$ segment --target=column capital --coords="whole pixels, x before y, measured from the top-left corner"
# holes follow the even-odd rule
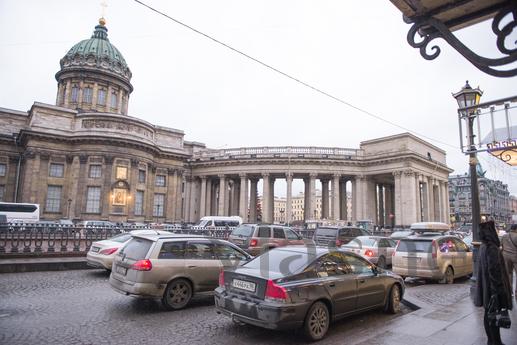
[[[403,172],[405,176],[411,176],[415,175],[415,171],[414,171],[411,169],[405,169]]]
[[[271,176],[270,175],[270,173],[268,172],[262,172],[261,175],[263,178]]]
[[[88,156],[86,155],[79,155],[79,160],[81,164],[86,164],[88,160]]]
[[[392,175],[395,177],[399,177],[401,176],[403,172],[400,170],[396,170],[392,172]]]
[[[109,165],[113,164],[114,160],[114,156],[108,155],[104,155],[104,160],[105,164]]]
[[[239,177],[242,179],[248,178],[247,177],[247,173],[239,173]]]
[[[310,172],[309,175],[310,178],[313,179],[317,177],[319,175],[315,172]]]
[[[197,177],[202,180],[205,180],[206,182],[207,176],[205,175],[198,175]]]
[[[331,176],[335,179],[339,179],[343,176],[339,173],[335,173]]]
[[[289,172],[285,174],[286,180],[291,180],[292,182],[293,177],[293,173],[291,172]]]
[[[170,176],[175,175],[173,174],[177,173],[177,169],[171,168],[167,168],[167,174]]]
[[[46,151],[40,151],[39,154],[41,160],[49,160],[50,158],[50,153]]]
[[[225,179],[226,177],[226,175],[224,174],[218,174],[217,177],[218,175],[219,179]]]
[[[138,167],[139,161],[138,159],[132,158],[131,157],[130,162],[132,168]]]
[[[74,159],[74,156],[72,155],[66,155],[66,159],[65,157],[67,163],[70,164],[72,164]]]

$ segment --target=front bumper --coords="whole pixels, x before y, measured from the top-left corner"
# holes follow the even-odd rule
[[[258,302],[249,301],[233,296],[229,296],[223,288],[217,288],[214,294],[215,304],[217,313],[223,314],[234,320],[268,329],[279,330],[298,328],[302,327],[306,313],[310,305],[305,303],[299,304],[285,304],[262,301]]]

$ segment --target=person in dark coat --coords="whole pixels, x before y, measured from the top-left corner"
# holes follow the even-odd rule
[[[474,300],[475,305],[479,307],[483,306],[485,310],[484,317],[484,326],[488,339],[487,345],[502,345],[500,334],[500,330],[489,317],[489,312],[493,312],[489,306],[492,296],[495,296],[497,302],[496,309],[506,308],[507,309],[512,309],[511,289],[500,249],[500,242],[493,221],[481,223],[479,229],[480,239],[482,243],[479,252],[479,263],[477,269],[476,292]]]

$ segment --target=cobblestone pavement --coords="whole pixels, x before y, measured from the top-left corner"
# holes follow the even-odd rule
[[[149,300],[140,300],[125,296],[113,291],[109,286],[107,273],[99,270],[76,270],[76,271],[0,274],[0,344],[65,344],[69,345],[80,344],[190,344],[294,344],[307,343],[299,331],[270,331],[256,327],[235,325],[226,317],[216,314],[212,296],[200,296],[185,310],[169,312],[164,310],[159,301]],[[376,329],[381,329],[383,325],[401,315],[389,315],[379,311],[374,311],[339,321],[332,325],[327,337],[317,344],[343,344],[345,339],[348,344],[357,343],[374,335]],[[403,313],[412,311],[404,306]]]

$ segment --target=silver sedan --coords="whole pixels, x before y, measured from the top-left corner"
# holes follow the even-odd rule
[[[342,250],[353,252],[367,259],[371,262],[382,268],[386,268],[392,264],[392,255],[396,245],[396,241],[386,237],[376,236],[360,236],[355,238],[347,244],[341,247]]]

